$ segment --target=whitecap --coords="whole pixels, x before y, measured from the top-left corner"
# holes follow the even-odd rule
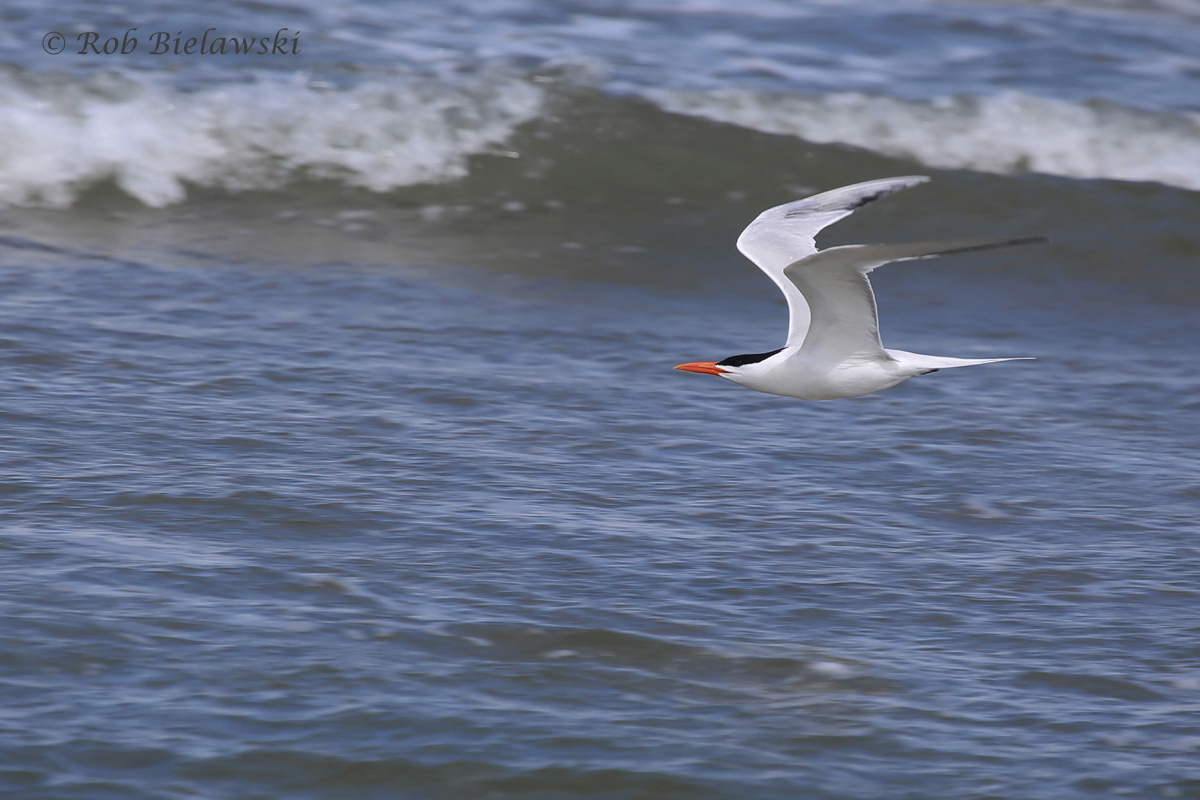
[[[0,205],[67,207],[92,185],[108,180],[147,206],[159,207],[183,201],[190,185],[234,191],[276,189],[297,178],[334,180],[379,193],[414,184],[448,182],[466,175],[470,156],[497,150],[519,125],[539,115],[544,91],[532,82],[503,74],[485,74],[453,84],[415,77],[371,81],[346,89],[313,84],[304,76],[261,77],[251,82],[189,91],[160,86],[150,78],[128,75],[102,75],[81,83],[7,75],[0,79]]]
[[[997,173],[1033,172],[1076,178],[1156,182],[1200,191],[1200,113],[1145,111],[1102,101],[1072,102],[1007,91],[989,96],[963,96],[922,102],[857,93],[837,93],[818,95],[767,93],[741,87],[702,91],[649,90],[646,97],[668,111],[730,123],[763,132],[795,136],[814,143],[848,145],[937,168],[966,169]]]

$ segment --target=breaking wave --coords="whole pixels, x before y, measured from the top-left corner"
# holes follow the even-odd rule
[[[937,168],[966,169],[999,173],[1035,172],[1074,178],[1155,182],[1200,191],[1200,113],[1149,112],[1098,101],[1078,103],[1036,97],[1012,91],[986,97],[967,96],[924,102],[854,93],[819,95],[775,94],[730,88],[700,92],[647,91],[646,97],[668,111],[729,123],[768,133],[792,135],[814,143],[848,145]]]
[[[296,181],[323,180],[377,192],[455,181],[467,175],[472,156],[545,146],[544,138],[572,135],[553,125],[564,104],[584,96],[574,91],[556,91],[553,83],[505,72],[484,73],[450,82],[415,76],[373,80],[348,88],[319,83],[304,76],[262,77],[243,83],[192,89],[168,88],[145,76],[111,73],[80,80],[0,73],[0,206],[68,208],[89,188],[108,181],[146,206],[161,207],[184,201],[189,189],[278,190]],[[612,97],[598,106],[585,101],[576,108],[597,131],[639,118],[646,100],[668,113],[724,123],[759,132],[794,136],[815,144],[851,146],[931,167],[1003,173],[1035,172],[1074,178],[1148,181],[1200,191],[1200,113],[1150,112],[1098,101],[1075,103],[1009,92],[987,97],[966,96],[936,101],[915,101],[853,93],[811,95],[768,93],[739,87],[704,91],[646,90],[640,99]],[[517,129],[536,120],[548,126],[518,147]],[[729,151],[730,160],[753,160],[755,143],[748,136],[743,155]],[[640,135],[647,153],[655,153],[653,133]],[[567,148],[604,146],[603,137]],[[567,81],[585,94],[597,90]]]
[[[454,180],[466,174],[469,156],[496,150],[521,123],[538,116],[544,98],[541,89],[530,81],[497,75],[479,77],[454,85],[420,79],[365,83],[349,90],[313,83],[303,77],[261,78],[254,82],[188,91],[160,87],[149,80],[116,74],[100,75],[85,81],[30,79],[0,75],[0,205],[68,207],[90,186],[109,180],[147,206],[160,207],[184,200],[188,184],[230,190],[275,189],[296,178],[329,179],[379,192],[414,184]]]

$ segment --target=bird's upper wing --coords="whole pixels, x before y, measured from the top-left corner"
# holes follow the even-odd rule
[[[809,356],[832,365],[857,357],[881,356],[883,349],[879,334],[877,308],[867,274],[877,267],[890,262],[927,258],[947,254],[1042,241],[1041,237],[1013,239],[974,238],[914,243],[874,245],[849,245],[831,248],[812,254],[785,267],[783,273],[807,301],[812,318],[802,350]]]
[[[788,302],[790,317],[787,346],[799,345],[804,340],[810,321],[809,309],[793,282],[784,276],[784,270],[790,265],[817,252],[814,238],[823,228],[843,218],[870,201],[927,182],[930,178],[923,176],[907,176],[875,180],[835,189],[765,210],[742,232],[737,241],[738,249],[768,275],[780,288]]]

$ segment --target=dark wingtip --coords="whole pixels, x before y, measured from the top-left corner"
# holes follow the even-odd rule
[[[945,255],[962,252],[978,251],[1031,244],[1041,244],[1048,243],[1050,239],[1044,236],[1032,236],[1030,237],[1020,237],[1008,239],[997,239],[991,240],[981,239],[977,240],[965,239],[958,242],[950,241],[946,242],[947,249],[929,255]]]
[[[902,176],[890,179],[881,179],[896,181],[897,183],[884,187],[872,193],[865,195],[852,204],[845,205],[847,210],[855,210],[876,200],[925,183],[931,180],[928,176]],[[909,181],[901,184],[900,181]]]
[[[841,211],[851,212],[873,201],[931,181],[930,176],[916,175],[908,175],[872,180],[828,190],[793,203],[784,216],[789,218],[806,215],[815,212]]]
[[[1033,244],[1044,244],[1050,242],[1050,238],[1045,236],[1031,236],[1029,237],[1019,237],[1010,239],[998,240],[992,243],[984,244],[977,246],[964,248],[964,250],[982,250],[1013,246],[1019,246]]]

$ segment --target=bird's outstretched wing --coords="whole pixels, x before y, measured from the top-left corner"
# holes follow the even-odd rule
[[[878,357],[884,350],[879,335],[877,309],[873,292],[867,276],[875,268],[890,262],[927,258],[948,254],[1045,241],[1040,237],[1009,239],[973,238],[927,242],[877,245],[849,245],[830,248],[797,260],[784,268],[783,273],[806,300],[811,313],[811,320],[802,350],[807,356],[833,366],[858,357]]]
[[[763,212],[742,232],[737,241],[738,249],[768,275],[780,288],[788,302],[790,319],[787,346],[794,346],[803,343],[810,322],[809,308],[793,282],[784,276],[784,270],[790,265],[816,253],[815,238],[818,232],[873,200],[927,182],[930,178],[923,176],[905,176],[870,181],[839,188],[771,208]]]

